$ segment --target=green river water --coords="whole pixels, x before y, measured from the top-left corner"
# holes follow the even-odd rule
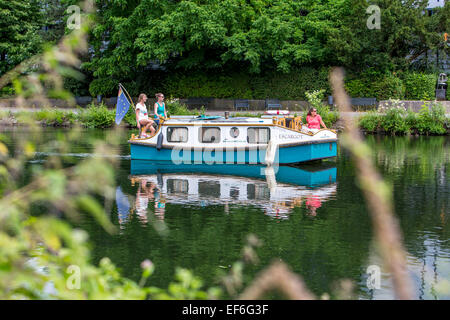
[[[393,299],[390,275],[385,271],[375,247],[370,217],[362,195],[356,184],[354,165],[345,151],[339,148],[337,158],[318,165],[294,168],[292,172],[306,172],[306,177],[298,180],[288,172],[291,179],[288,183],[267,178],[251,176],[247,171],[217,170],[188,168],[174,172],[167,170],[133,172],[128,147],[125,139],[115,151],[120,163],[116,173],[116,202],[106,208],[106,214],[121,231],[115,235],[108,235],[89,215],[76,225],[88,232],[92,246],[92,256],[94,264],[107,255],[120,269],[125,276],[138,281],[141,273],[140,264],[144,259],[150,259],[157,267],[149,281],[153,286],[166,287],[172,281],[177,266],[190,269],[204,280],[205,286],[217,286],[220,278],[240,256],[248,234],[255,234],[263,243],[256,251],[260,263],[245,267],[244,280],[246,284],[261,270],[273,260],[281,259],[303,278],[308,288],[319,296],[326,292],[331,293],[338,280],[349,279],[353,282],[357,299]],[[397,137],[367,136],[366,141],[373,150],[375,163],[385,179],[392,184],[395,212],[400,222],[408,257],[408,267],[416,288],[416,297],[422,299],[450,299],[450,292],[445,290],[445,279],[450,280],[450,137]],[[90,155],[92,150],[87,143],[92,138],[103,139],[109,132],[102,130],[85,130],[80,141],[66,153],[74,164]],[[381,267],[381,288],[370,290],[367,286],[367,267],[376,264]],[[27,129],[3,129],[3,134],[10,138],[22,139],[28,137]],[[44,129],[42,141],[49,141],[67,131],[60,129]],[[38,148],[37,158],[29,163],[29,167],[42,165],[48,155]],[[314,183],[316,176],[325,171],[325,181]]]

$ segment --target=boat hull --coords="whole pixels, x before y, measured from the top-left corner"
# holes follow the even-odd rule
[[[177,149],[164,147],[159,150],[153,145],[140,144],[130,143],[131,159],[140,160],[165,161],[170,161],[176,164],[199,164],[203,163],[208,164],[266,164],[266,147],[256,148],[233,148],[229,149],[219,148],[215,148]],[[336,141],[329,141],[325,142],[318,142],[284,146],[278,146],[273,163],[280,164],[289,164],[305,162],[334,157],[337,157],[337,145]]]

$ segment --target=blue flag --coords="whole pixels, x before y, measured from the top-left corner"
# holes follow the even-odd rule
[[[117,125],[120,124],[120,123],[127,113],[131,103],[126,96],[125,92],[124,91],[121,86],[119,86],[119,90],[117,103],[116,108],[116,114],[115,121]]]

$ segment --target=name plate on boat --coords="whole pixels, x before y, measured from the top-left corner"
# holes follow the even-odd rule
[[[299,134],[279,134],[279,139],[287,140],[292,139],[303,139],[303,136]]]

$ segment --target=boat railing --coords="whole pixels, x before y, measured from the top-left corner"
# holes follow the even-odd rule
[[[299,131],[302,129],[302,117],[300,116],[293,117],[291,116],[285,116],[283,117],[273,117],[273,123],[276,125],[294,130]]]

